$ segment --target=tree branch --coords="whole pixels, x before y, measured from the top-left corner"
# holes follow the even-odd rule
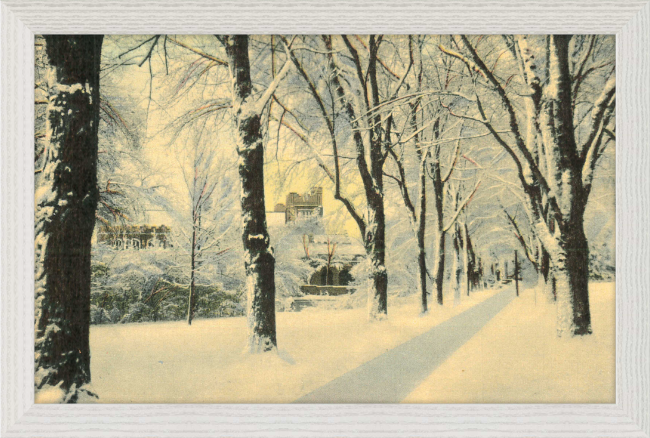
[[[478,188],[481,184],[482,180],[481,181],[480,177],[475,186],[469,195],[463,200],[458,208],[454,214],[445,227],[444,226],[442,232],[447,232],[454,224],[459,215],[474,195]]]
[[[595,103],[592,112],[592,129],[585,143],[581,149],[581,165],[585,165],[585,161],[597,142],[595,141],[599,135],[602,135],[602,131],[606,126],[609,120],[605,120],[605,115],[611,105],[611,102],[615,99],[616,85],[615,75],[612,75],[607,82],[601,94]]]
[[[213,61],[219,65],[226,66],[230,65],[225,61],[208,54],[199,50],[189,46],[171,37],[166,37],[169,41],[178,46],[186,49],[204,58]]]

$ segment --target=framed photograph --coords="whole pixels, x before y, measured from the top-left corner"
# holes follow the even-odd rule
[[[1,435],[9,437],[132,437],[277,436],[650,437],[650,311],[647,215],[650,210],[650,1],[628,1],[361,2],[177,1],[127,2],[1,0],[1,264]]]

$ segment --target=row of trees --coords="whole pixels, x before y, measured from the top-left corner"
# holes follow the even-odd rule
[[[238,158],[237,171],[240,183],[241,246],[245,271],[250,352],[272,351],[277,347],[275,316],[276,264],[266,223],[265,189],[271,161],[286,175],[300,170],[283,162],[304,163],[311,179],[328,181],[336,200],[356,227],[367,254],[368,313],[371,320],[386,318],[388,303],[387,228],[393,218],[405,218],[413,230],[405,245],[415,249],[421,312],[430,310],[428,283],[434,282],[436,303],[443,304],[446,245],[451,238],[453,300],[460,300],[482,269],[480,257],[488,258],[495,219],[511,229],[549,291],[558,299],[558,334],[583,335],[591,333],[588,292],[589,248],[583,223],[598,163],[615,136],[614,38],[597,36],[283,36],[253,37],[237,35],[196,37],[155,36],[125,39],[130,47],[105,57],[104,71],[128,71],[129,65],[148,66],[149,75],[145,125],[150,123],[152,102],[160,107],[169,143],[184,142],[194,144],[184,179],[190,200],[190,224],[187,231],[190,278],[194,279],[209,248],[218,254],[219,227],[208,227],[205,214],[220,178],[209,136],[218,137],[221,149],[235,148]],[[66,401],[75,402],[90,379],[88,333],[90,318],[90,243],[99,204],[111,217],[125,216],[115,204],[125,192],[98,181],[100,154],[97,130],[110,124],[133,140],[139,138],[100,91],[102,36],[47,36],[43,39],[47,97],[38,166],[36,233],[36,388],[60,387]],[[166,106],[153,99],[154,77],[169,90]],[[193,319],[195,282],[189,280],[188,323]],[[219,116],[218,132],[204,128]],[[188,133],[202,133],[189,142]]]

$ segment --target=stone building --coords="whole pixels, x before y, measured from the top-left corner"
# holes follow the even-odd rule
[[[283,214],[284,216],[284,223],[287,223],[316,216],[323,217],[323,201],[322,199],[323,191],[322,187],[315,187],[302,195],[295,192],[287,193],[286,200],[286,204],[278,203],[274,208],[274,212],[267,212],[267,221],[270,225],[279,223]]]
[[[165,249],[171,246],[169,238],[170,232],[170,228],[164,225],[159,226],[145,225],[117,225],[102,225],[96,231],[97,243],[107,245],[115,249],[121,250],[130,249]]]

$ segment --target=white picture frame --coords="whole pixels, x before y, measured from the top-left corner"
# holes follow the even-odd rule
[[[451,0],[430,2],[377,0],[373,2],[336,0],[309,3],[301,0],[265,1],[205,1],[61,0],[55,1],[1,0],[1,235],[1,430],[1,437],[260,437],[389,437],[393,436],[414,437],[650,437],[650,222],[650,0],[580,1]],[[33,97],[34,35],[47,33],[414,33],[604,33],[617,35],[617,229],[616,298],[617,314],[616,367],[616,404],[462,405],[168,405],[35,405],[33,390],[33,286],[33,153],[34,101]]]

